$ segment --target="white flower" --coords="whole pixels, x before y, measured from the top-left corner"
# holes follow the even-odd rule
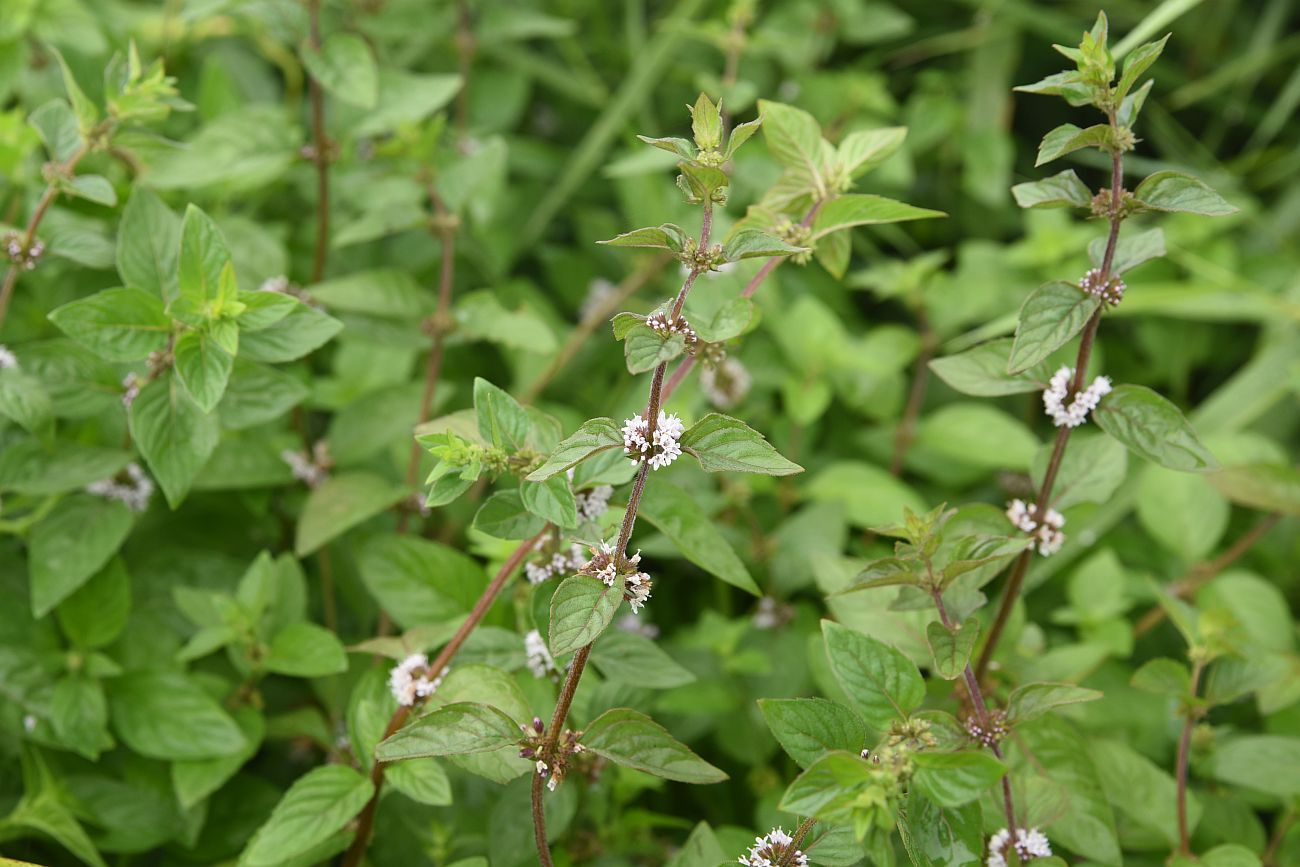
[[[651,596],[652,581],[649,575],[643,572],[639,572],[627,576],[625,583],[625,597],[629,603],[631,611],[636,614]]]
[[[1021,862],[1052,855],[1052,851],[1047,837],[1036,828],[1031,829],[1017,828],[1015,848]],[[986,867],[1006,867],[1007,863],[1005,855],[1006,848],[1011,836],[1006,828],[1000,830],[990,838],[986,860]]]
[[[715,406],[721,409],[729,409],[741,401],[751,388],[752,378],[746,368],[736,359],[728,357],[717,364],[703,367],[700,374],[700,387],[706,398]]]
[[[684,424],[676,414],[667,414],[661,410],[658,415],[654,432],[648,439],[646,435],[649,429],[648,422],[640,413],[626,420],[622,430],[626,454],[634,465],[645,459],[653,470],[668,466],[682,453],[678,441],[684,430]]]
[[[28,713],[23,718],[23,726],[25,731],[29,733],[34,731],[38,722],[37,717],[33,714]]]
[[[317,487],[329,477],[325,468],[310,457],[301,452],[290,449],[284,449],[279,456],[289,466],[294,477],[311,488]]]
[[[390,671],[389,685],[394,697],[401,706],[412,706],[418,698],[423,698],[433,694],[440,685],[450,669],[446,666],[434,677],[430,678],[429,662],[427,656],[421,652],[410,655]]]
[[[643,622],[636,614],[626,614],[619,618],[615,623],[616,628],[626,632],[640,635],[647,638],[654,639],[659,636],[660,630],[655,624]]]
[[[4,345],[0,345],[0,370],[13,369],[18,369],[18,362],[15,354]]]
[[[1080,281],[1079,286],[1082,290],[1100,299],[1111,307],[1117,305],[1122,301],[1126,287],[1124,280],[1118,275],[1111,275],[1107,281],[1103,282],[1101,270],[1097,267],[1088,271]]]
[[[1019,499],[1013,499],[1007,508],[1006,515],[1013,525],[1036,539],[1039,553],[1044,556],[1049,556],[1059,551],[1065,541],[1065,537],[1061,530],[1065,522],[1063,515],[1054,509],[1048,508],[1040,521],[1037,504],[1027,504]]]
[[[279,294],[285,294],[289,292],[291,285],[289,279],[285,274],[268,278],[260,284],[257,291],[274,293]]]
[[[781,864],[790,867],[808,867],[808,857],[799,850],[793,849],[794,843],[793,839],[779,827],[771,830],[766,836],[756,838],[747,855],[739,856],[738,863],[750,867],[776,867]]]
[[[142,378],[134,373],[128,373],[123,379],[121,383],[124,390],[121,399],[124,406],[129,409],[132,405],[139,394],[143,384]]]
[[[600,485],[587,491],[578,492],[575,496],[578,515],[581,520],[593,521],[598,519],[607,511],[613,492],[613,487],[609,485]]]
[[[1101,399],[1112,390],[1111,381],[1107,377],[1099,376],[1085,389],[1075,394],[1072,400],[1066,404],[1070,383],[1075,371],[1067,366],[1062,366],[1052,377],[1047,388],[1043,393],[1044,408],[1056,427],[1066,426],[1072,428],[1082,425],[1087,419],[1088,414],[1098,405]]]
[[[536,678],[542,678],[559,671],[558,667],[539,631],[531,630],[525,637],[524,641],[527,666]]]
[[[97,495],[109,500],[121,502],[134,512],[146,512],[155,488],[154,484],[139,465],[133,462],[125,467],[126,481],[120,481],[116,478],[107,478],[88,484],[85,489],[87,493]]]

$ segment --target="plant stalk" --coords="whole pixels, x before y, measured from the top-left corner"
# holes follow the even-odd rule
[[[330,203],[328,166],[329,162],[329,144],[325,130],[323,89],[314,76],[309,75],[309,96],[313,145],[313,161],[316,173],[317,202],[316,211],[317,220],[313,254],[312,283],[320,282],[324,274],[327,255],[330,219],[329,215]],[[309,44],[315,51],[320,51],[322,46],[320,27],[320,0],[308,0],[307,4],[309,23]]]

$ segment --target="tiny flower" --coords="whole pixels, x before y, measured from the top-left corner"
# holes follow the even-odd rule
[[[124,406],[129,409],[132,405],[138,396],[143,384],[141,377],[134,373],[128,373],[123,379],[121,384],[124,390],[121,399]]]
[[[413,706],[418,698],[425,698],[433,694],[443,681],[450,668],[444,667],[436,676],[430,677],[429,661],[424,653],[416,653],[409,656],[391,670],[389,680],[390,690],[399,704],[405,706]]]
[[[525,649],[527,666],[536,678],[540,678],[559,673],[558,667],[539,631],[531,630],[525,637]]]
[[[547,776],[549,769],[548,765],[545,761],[538,759],[535,765],[537,775],[544,777]]]
[[[579,315],[584,320],[592,316],[598,311],[603,310],[608,302],[617,294],[617,285],[605,278],[597,278],[588,283],[587,294],[580,307]]]
[[[629,601],[632,612],[636,614],[650,597],[652,585],[651,577],[638,569],[641,558],[640,551],[630,557],[617,555],[612,544],[602,541],[599,546],[591,548],[592,558],[583,565],[578,573],[598,578],[609,587],[615,587],[622,581],[624,599]]]
[[[643,622],[637,614],[628,614],[622,616],[615,623],[615,627],[622,631],[640,635],[647,638],[654,639],[659,636],[660,630],[655,624]]]
[[[139,465],[133,462],[127,465],[123,473],[117,477],[104,479],[88,484],[85,489],[87,493],[99,496],[108,500],[121,502],[134,512],[146,512],[155,489],[154,484]]]
[[[761,630],[773,629],[783,625],[793,618],[795,613],[791,606],[784,605],[772,597],[764,597],[759,600],[758,609],[752,619],[754,627]]]
[[[1042,556],[1049,556],[1059,551],[1065,541],[1065,537],[1061,530],[1065,522],[1064,516],[1054,509],[1048,508],[1040,521],[1037,504],[1027,504],[1019,499],[1013,499],[1007,508],[1006,514],[1011,523],[1019,529],[1035,538],[1039,552]]]
[[[334,464],[329,455],[328,446],[325,440],[320,440],[313,447],[311,455],[290,449],[283,450],[280,454],[281,459],[289,466],[294,477],[311,488],[317,487],[329,478],[329,470]]]
[[[257,291],[262,292],[267,292],[279,294],[286,294],[290,291],[291,285],[289,278],[285,275],[278,275],[264,280],[258,287]]]
[[[28,713],[23,718],[23,726],[25,731],[29,733],[34,731],[38,722],[37,717],[33,714]]]
[[[1041,857],[1049,857],[1052,853],[1048,838],[1036,828],[1029,829],[1017,828],[1015,849],[1021,863]],[[1010,832],[1005,828],[1000,830],[990,838],[986,860],[986,867],[1006,867],[1007,863],[1005,853],[1011,838]]]
[[[634,465],[646,460],[653,470],[668,466],[682,453],[678,440],[684,431],[684,426],[677,414],[668,414],[660,410],[653,433],[648,437],[649,424],[640,413],[626,420],[622,430],[626,454]]]
[[[737,360],[728,356],[715,365],[707,365],[700,371],[700,389],[711,404],[721,409],[729,409],[741,401],[751,388],[752,378],[746,368]]]
[[[966,730],[971,737],[987,748],[992,748],[1004,738],[1008,732],[1005,713],[1001,711],[990,711],[987,724],[984,724],[974,716],[968,718],[965,724]]]
[[[1112,275],[1106,280],[1102,281],[1102,271],[1098,268],[1093,268],[1088,271],[1080,281],[1079,286],[1082,290],[1100,299],[1109,306],[1116,306],[1122,301],[1126,287],[1124,280],[1119,275]]]
[[[607,511],[613,492],[613,487],[609,485],[600,485],[589,490],[577,492],[575,496],[578,515],[581,520],[594,521],[598,519]]]
[[[6,235],[3,242],[6,256],[13,265],[28,271],[33,270],[45,251],[45,243],[35,238],[30,245],[26,244],[22,236],[15,232],[11,232]]]
[[[755,843],[746,855],[739,856],[738,863],[750,867],[806,867],[809,863],[807,856],[801,851],[794,848],[794,840],[779,827],[771,830],[766,836],[755,838]]]
[[[690,327],[688,322],[682,317],[670,318],[665,312],[656,312],[647,317],[645,324],[665,338],[678,333],[684,337],[685,351],[689,354],[694,354],[698,343],[696,332]]]
[[[1077,427],[1085,423],[1088,415],[1112,389],[1109,377],[1097,376],[1088,387],[1076,393],[1067,406],[1065,402],[1074,370],[1064,365],[1052,377],[1047,388],[1043,393],[1044,408],[1056,427]]]
[[[4,345],[0,345],[0,370],[14,369],[18,369],[18,362],[15,354]]]

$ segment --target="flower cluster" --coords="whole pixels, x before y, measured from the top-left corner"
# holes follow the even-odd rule
[[[560,671],[543,638],[538,630],[531,630],[525,637],[524,644],[526,656],[526,664],[536,678],[558,675]]]
[[[1098,298],[1104,303],[1110,306],[1116,306],[1122,301],[1126,287],[1125,281],[1119,275],[1112,275],[1103,282],[1101,269],[1093,268],[1086,273],[1079,283],[1080,289]]]
[[[428,657],[421,652],[409,656],[390,671],[389,685],[394,697],[401,706],[413,706],[418,698],[424,698],[434,693],[449,671],[449,667],[445,667],[435,676],[431,676]]]
[[[1007,734],[1009,730],[1006,724],[1006,715],[1003,711],[994,710],[989,712],[987,722],[983,722],[974,716],[968,717],[965,723],[965,728],[970,736],[985,747],[990,749],[1003,740]]]
[[[580,574],[598,578],[609,587],[615,587],[621,580],[624,599],[628,601],[633,613],[637,613],[650,597],[653,584],[650,575],[637,569],[641,558],[639,551],[630,557],[615,552],[614,546],[607,542],[602,542],[599,546],[591,549],[592,557],[579,570]]]
[[[121,399],[123,406],[129,409],[137,398],[144,383],[143,378],[133,372],[127,374],[121,382],[123,389]]]
[[[659,627],[653,623],[643,622],[636,614],[626,614],[619,618],[614,625],[619,630],[651,639],[659,638],[660,632]]]
[[[792,606],[780,603],[775,597],[764,596],[759,601],[757,610],[753,616],[752,621],[755,628],[761,630],[766,630],[778,628],[786,624],[796,616],[796,612]]]
[[[289,466],[294,477],[311,488],[317,487],[329,477],[329,470],[333,465],[333,461],[329,454],[328,443],[324,440],[319,440],[314,444],[311,455],[290,449],[283,450],[279,456]]]
[[[668,414],[660,410],[654,430],[648,438],[649,425],[644,415],[638,414],[626,420],[622,432],[626,454],[635,465],[646,459],[651,468],[656,470],[671,464],[683,452],[678,441],[684,430],[684,426],[677,414]]]
[[[88,484],[84,490],[89,493],[111,500],[121,502],[133,511],[138,512],[146,511],[156,486],[139,465],[133,462],[129,464],[118,477],[104,479]]]
[[[617,285],[605,278],[596,278],[588,284],[587,293],[579,309],[580,319],[586,320],[600,311],[617,295]]]
[[[1037,858],[1051,856],[1052,852],[1050,843],[1045,835],[1036,828],[1029,829],[1017,828],[1014,848],[1021,863]],[[1007,867],[1005,852],[1012,835],[1004,828],[990,838],[986,863],[987,867]]]
[[[684,336],[686,354],[694,355],[698,344],[698,339],[696,333],[683,317],[669,318],[669,315],[663,312],[656,312],[645,319],[645,324],[666,339],[675,334],[680,334]]]
[[[553,792],[568,774],[570,758],[586,750],[578,740],[583,732],[566,729],[556,743],[554,751],[549,756],[549,762],[545,756],[545,726],[539,717],[534,717],[531,727],[524,725],[519,726],[526,737],[520,741],[519,757],[534,760],[537,775],[547,780],[547,788]]]
[[[34,239],[30,245],[26,245],[20,235],[14,231],[5,236],[4,242],[5,252],[10,262],[14,265],[28,271],[33,270],[45,251],[45,244],[38,239]]]
[[[755,844],[751,846],[748,854],[739,857],[738,863],[750,867],[806,867],[809,863],[807,856],[796,848],[793,838],[780,827],[776,827],[765,836],[755,838]]]
[[[727,357],[713,365],[706,365],[700,372],[700,388],[705,397],[715,406],[721,409],[728,409],[736,405],[746,396],[752,384],[752,378],[747,369],[736,359]]]
[[[1027,504],[1019,499],[1015,499],[1009,504],[1006,514],[1011,523],[1021,530],[1037,539],[1039,553],[1044,556],[1049,556],[1059,551],[1064,542],[1065,537],[1061,530],[1065,522],[1064,517],[1056,510],[1048,508],[1044,517],[1040,521],[1037,504]]]
[[[544,557],[539,560],[525,564],[525,574],[530,584],[539,584],[556,576],[566,576],[580,570],[586,561],[581,545],[572,544],[568,552],[555,551],[548,557]],[[545,539],[536,546],[536,550],[544,550],[549,543]]]
[[[4,345],[0,345],[0,370],[13,369],[18,369],[18,362],[15,354]]]
[[[285,274],[265,279],[258,287],[256,291],[288,295],[318,310],[324,310],[323,305],[314,299],[301,287],[292,282]]]
[[[1050,379],[1048,388],[1043,392],[1043,400],[1044,408],[1056,427],[1066,426],[1072,428],[1082,425],[1091,411],[1096,408],[1102,398],[1112,390],[1110,378],[1103,376],[1096,377],[1088,387],[1076,393],[1067,405],[1066,400],[1074,370],[1067,366],[1062,366]]]
[[[612,485],[599,485],[589,490],[577,492],[575,496],[579,520],[596,521],[607,511],[613,492]]]

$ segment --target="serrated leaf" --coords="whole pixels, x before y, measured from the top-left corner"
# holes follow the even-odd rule
[[[474,379],[474,404],[479,434],[489,443],[512,453],[524,447],[532,430],[532,423],[523,407],[508,393],[479,376]]]
[[[848,194],[839,196],[824,204],[813,221],[811,229],[811,239],[816,240],[834,232],[857,226],[936,218],[948,216],[942,212],[918,207],[880,196],[865,194]]]
[[[1159,58],[1170,36],[1168,34],[1158,41],[1147,43],[1135,49],[1126,57],[1120,79],[1115,89],[1115,100],[1122,102],[1145,71]]]
[[[204,332],[191,330],[183,333],[174,343],[175,369],[178,377],[203,413],[210,413],[221,399],[226,389],[235,359]]]
[[[742,229],[731,236],[723,246],[723,256],[726,261],[733,262],[745,259],[788,255],[805,251],[809,248],[796,246],[759,230],[749,229]]]
[[[1006,369],[1009,374],[1020,374],[1042,361],[1080,332],[1088,320],[1100,307],[1100,300],[1070,284],[1062,282],[1051,282],[1041,286],[1028,297],[1020,309],[1014,340]]]
[[[688,235],[682,228],[674,224],[669,223],[654,227],[640,228],[597,243],[610,246],[663,249],[675,252],[682,252]]]
[[[759,106],[764,138],[772,155],[810,192],[819,200],[826,197],[821,131],[818,122],[807,112],[784,104],[760,100]]]
[[[919,706],[925,695],[924,681],[916,665],[895,648],[832,621],[823,621],[822,626],[827,653],[832,671],[848,696],[862,713],[868,724],[878,731],[887,731],[893,721],[907,719],[909,714]]]
[[[930,369],[949,386],[961,393],[975,396],[992,397],[1041,391],[1047,383],[1038,375],[1041,371],[1026,370],[1015,374],[1008,374],[1007,369],[1013,343],[1010,337],[983,343],[955,355],[932,359],[929,363]]]
[[[124,743],[140,755],[167,761],[205,759],[237,753],[246,748],[247,740],[241,729],[213,698],[193,681],[176,672],[159,670],[131,672],[109,682],[109,690],[113,727]]]
[[[947,807],[958,807],[978,799],[983,792],[999,780],[1007,771],[1007,767],[989,754],[981,752],[957,752],[947,753],[925,751],[914,754],[916,769],[913,782],[917,789],[936,804]]]
[[[822,698],[797,698],[793,699],[760,699],[758,703],[768,727],[786,752],[802,767],[806,768],[829,752],[837,750],[852,752],[861,750],[866,743],[867,727],[852,711],[840,705]]]
[[[1007,701],[1007,721],[1012,724],[1023,723],[1040,717],[1057,707],[1097,700],[1103,697],[1102,692],[1066,683],[1032,683],[1021,686],[1012,691]]]
[[[1048,133],[1043,139],[1040,145],[1035,166],[1040,166],[1082,148],[1093,147],[1108,149],[1114,146],[1114,130],[1107,124],[1099,124],[1083,129],[1068,123],[1060,126]]]
[[[576,527],[578,520],[575,497],[566,478],[559,474],[541,482],[521,482],[520,489],[523,505],[532,513],[562,528]]]
[[[684,745],[672,738],[664,728],[640,712],[627,708],[616,708],[605,712],[586,727],[580,740],[584,748],[617,764],[633,768],[655,776],[687,783],[705,784],[719,782],[728,778],[725,773],[703,760]]]
[[[177,508],[188,492],[192,483],[216,447],[219,437],[216,415],[205,414],[185,393],[173,375],[165,375],[145,385],[133,402],[129,411],[130,432],[147,464],[163,490],[168,503],[173,509]]]
[[[1160,171],[1146,177],[1133,192],[1135,200],[1146,208],[1159,211],[1189,213],[1210,216],[1222,216],[1237,213],[1239,209],[1229,203],[1202,181],[1189,175],[1173,171]]]
[[[981,632],[978,619],[970,618],[963,623],[954,634],[938,621],[933,621],[927,625],[926,633],[935,664],[935,672],[945,679],[954,680],[962,676]]]
[[[519,724],[495,706],[472,702],[457,702],[442,706],[408,724],[381,742],[375,749],[376,759],[386,762],[417,758],[471,754],[496,750],[520,741]]]
[[[595,418],[587,421],[573,434],[561,441],[548,457],[544,464],[527,477],[527,481],[541,481],[563,472],[594,455],[615,447],[622,448],[623,440],[619,427],[609,418]]]
[[[601,580],[585,575],[573,575],[563,580],[551,600],[549,636],[551,654],[558,656],[572,652],[594,641],[609,625],[623,600],[622,587],[608,587]]]
[[[369,778],[350,767],[339,763],[315,768],[295,781],[276,805],[270,816],[249,841],[240,859],[240,864],[249,867],[269,867],[290,863],[326,841],[353,820],[374,793],[374,787]]]
[[[1189,423],[1176,406],[1149,388],[1136,385],[1120,385],[1104,397],[1092,416],[1098,426],[1138,455],[1170,469],[1186,472],[1196,472],[1218,469],[1218,462],[1200,441]]]
[[[869,171],[882,163],[896,152],[904,142],[908,131],[905,127],[888,127],[879,129],[859,130],[848,134],[841,141],[836,151],[836,165],[839,171],[847,173],[849,177],[855,178]]]
[[[684,432],[679,441],[683,451],[696,457],[706,472],[734,471],[780,476],[801,472],[803,468],[780,455],[762,435],[737,419],[717,413],[710,413]]]
[[[150,293],[134,288],[118,288],[105,290],[58,307],[49,314],[50,320],[67,335],[109,361],[126,362],[142,360],[151,353],[165,348],[173,321],[166,315],[162,301]]]
[[[1073,170],[1067,170],[1051,177],[1037,181],[1018,184],[1012,187],[1011,191],[1016,202],[1022,208],[1051,208],[1070,207],[1087,208],[1091,206],[1092,193],[1079,179]]]
[[[685,350],[685,336],[679,333],[666,335],[645,325],[634,325],[627,333],[624,339],[624,351],[627,368],[630,373],[637,374],[649,371],[682,355]]]

